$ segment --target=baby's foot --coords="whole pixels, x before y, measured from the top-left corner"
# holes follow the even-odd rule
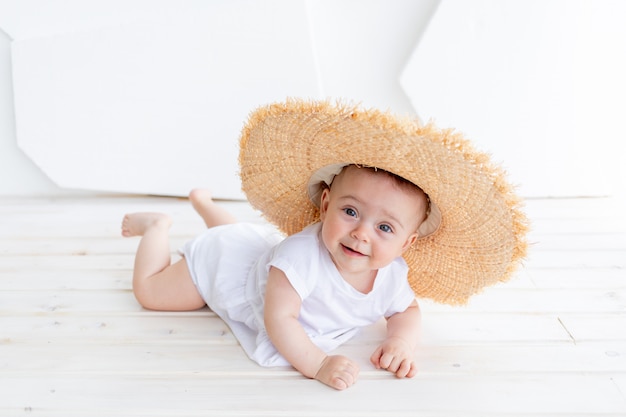
[[[172,223],[172,219],[167,215],[162,213],[144,212],[140,212],[136,213],[126,214],[123,219],[122,226],[122,236],[127,237],[138,236],[142,236],[151,228],[156,227],[169,228]]]
[[[207,189],[197,188],[192,190],[189,194],[189,198],[193,207],[195,211],[202,215],[210,206],[214,203],[210,191]]]
[[[197,188],[192,190],[189,195],[189,198],[194,209],[202,218],[208,228],[226,224],[234,223],[237,221],[235,217],[222,207],[215,203],[212,198],[210,191],[206,189]]]

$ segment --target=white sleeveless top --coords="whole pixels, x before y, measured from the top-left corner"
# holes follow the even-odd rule
[[[263,231],[261,226],[239,224],[210,229],[219,229],[218,245],[211,245],[210,256],[204,258],[200,269],[194,259],[198,258],[197,250],[189,250],[190,243],[186,245],[184,252],[193,279],[206,302],[230,327],[249,357],[264,366],[289,365],[277,351],[269,339],[265,330],[263,317],[264,295],[269,270],[272,265],[284,273],[302,300],[299,321],[314,344],[324,351],[329,352],[354,336],[359,329],[404,310],[414,301],[415,296],[407,281],[408,266],[400,256],[389,265],[379,270],[372,291],[366,294],[357,291],[341,277],[320,238],[321,223],[316,223],[276,244],[279,239],[274,230]],[[212,264],[208,271],[204,266],[206,261]],[[226,241],[239,242],[230,246]],[[255,248],[246,252],[245,248]],[[195,244],[200,247],[208,245]],[[261,249],[265,244],[266,250]]]

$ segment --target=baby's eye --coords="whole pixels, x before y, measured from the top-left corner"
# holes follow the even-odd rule
[[[344,211],[348,216],[355,217],[357,214],[355,210],[351,208],[345,208]]]
[[[379,227],[380,230],[386,233],[390,233],[393,232],[392,227],[387,224],[381,224]]]

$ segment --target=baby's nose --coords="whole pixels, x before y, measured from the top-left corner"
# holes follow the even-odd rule
[[[366,225],[365,225],[361,223],[356,227],[353,229],[352,234],[351,234],[354,239],[361,241],[368,241],[369,237]]]

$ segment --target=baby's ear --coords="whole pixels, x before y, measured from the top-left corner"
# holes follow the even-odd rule
[[[328,208],[330,195],[330,190],[329,188],[325,188],[322,192],[322,194],[320,200],[320,217],[321,221],[324,221],[326,212]]]
[[[417,240],[419,236],[419,232],[415,232],[408,237],[405,243],[402,248],[402,253],[403,253],[414,244]]]

